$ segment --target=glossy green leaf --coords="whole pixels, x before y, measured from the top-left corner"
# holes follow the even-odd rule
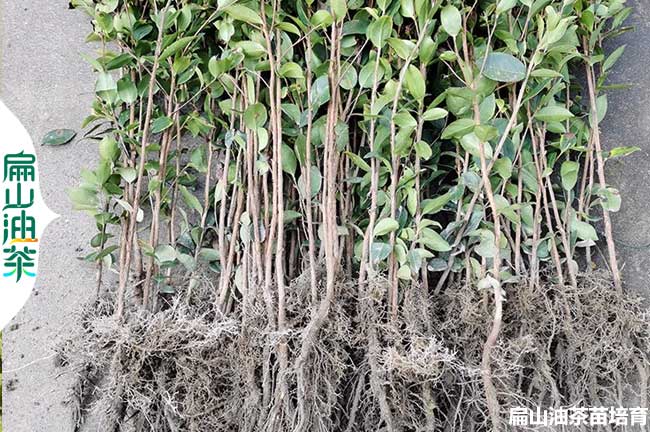
[[[418,68],[413,65],[409,65],[406,72],[405,77],[405,85],[410,94],[418,101],[422,101],[425,95],[426,88],[425,87],[425,79],[421,72]]]
[[[136,86],[135,86],[129,76],[125,76],[117,82],[117,89],[119,98],[125,103],[130,104],[136,101],[138,96],[138,92]]]
[[[369,24],[367,30],[366,35],[376,48],[383,48],[387,40],[390,36],[392,32],[392,19],[388,16],[383,16]]]
[[[483,73],[486,77],[494,81],[511,83],[523,80],[526,76],[526,67],[520,60],[510,54],[498,52],[492,52],[487,57],[484,64]]]
[[[173,262],[177,258],[176,250],[170,245],[160,245],[155,248],[154,256],[159,263],[164,263]]]
[[[195,38],[192,36],[188,36],[179,39],[170,44],[162,53],[160,57],[159,61],[162,62],[168,58],[185,49],[190,43]]]
[[[155,119],[152,123],[151,129],[151,133],[155,134],[160,133],[167,129],[173,125],[173,120],[170,118],[166,116],[162,116]]]
[[[74,139],[77,134],[75,130],[69,129],[56,129],[47,133],[43,138],[41,142],[42,145],[51,146],[57,146],[64,145],[70,143]]]
[[[564,189],[568,191],[572,190],[575,186],[577,182],[578,175],[579,169],[579,164],[574,161],[564,161],[561,166],[561,175],[562,185]]]
[[[199,201],[197,197],[188,190],[186,186],[180,184],[179,188],[181,192],[181,195],[186,205],[200,214],[204,213],[203,212],[203,208]]]
[[[312,166],[310,170],[310,181],[311,191],[310,195],[313,199],[320,191],[322,186],[322,176],[317,166]],[[303,197],[306,195],[306,186],[307,186],[305,174],[303,172],[298,180],[298,189]]]
[[[448,114],[447,110],[440,108],[434,107],[436,108],[431,108],[424,112],[422,116],[422,119],[426,121],[433,121],[441,119],[446,117]]]
[[[576,233],[579,239],[584,240],[590,240],[597,241],[598,237],[596,232],[594,228],[589,223],[582,221],[575,220],[572,225],[572,228]]]
[[[347,0],[330,0],[332,12],[334,19],[338,21],[344,18],[347,13],[348,8],[347,4]]]
[[[534,116],[534,118],[540,121],[545,122],[559,122],[567,120],[574,117],[574,116],[570,111],[563,107],[559,106],[547,106],[538,111]]]
[[[251,105],[245,110],[244,115],[244,122],[247,127],[254,130],[259,128],[265,125],[267,121],[268,117],[267,111],[265,106],[261,103],[256,103]]]
[[[294,176],[297,168],[297,160],[294,151],[286,144],[282,144],[281,150],[282,162],[282,167],[283,171],[293,176]]]
[[[439,252],[446,252],[451,250],[451,247],[447,241],[439,234],[433,230],[429,228],[424,228],[421,232],[420,242],[426,247],[431,250]]]
[[[374,236],[381,236],[392,232],[398,230],[399,226],[398,222],[394,219],[388,217],[381,220],[375,225],[374,232]]]
[[[391,252],[391,248],[389,244],[381,242],[373,242],[370,248],[370,257],[371,261],[375,262],[379,262],[384,260],[390,256]]]
[[[455,6],[451,5],[447,5],[442,9],[441,14],[441,23],[443,28],[446,33],[455,38],[459,33],[462,27],[462,20],[461,15],[459,11]]]
[[[448,139],[453,137],[458,138],[463,136],[471,132],[474,128],[476,124],[473,119],[459,119],[450,124],[446,127],[442,133],[441,138],[444,139]]]
[[[226,13],[234,19],[240,21],[255,25],[262,25],[262,20],[258,12],[245,6],[241,4],[233,4],[223,9],[225,13]]]

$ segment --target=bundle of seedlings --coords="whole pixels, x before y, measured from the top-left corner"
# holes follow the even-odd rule
[[[100,166],[83,174],[83,184],[70,193],[76,207],[93,215],[99,228],[87,260],[98,263],[97,300],[80,312],[78,332],[60,346],[62,364],[79,378],[71,398],[78,430],[92,410],[106,431],[505,431],[508,408],[522,406],[618,405],[630,400],[647,402],[648,318],[639,300],[624,294],[609,217],[622,204],[618,191],[605,182],[605,161],[634,152],[633,148],[602,149],[599,126],[607,112],[607,76],[624,49],[605,54],[602,43],[627,29],[622,25],[630,12],[623,0],[331,0],[327,2],[266,0],[74,0],[93,20],[89,41],[100,45],[99,56],[87,59],[97,72],[96,99],[84,127],[99,144]],[[602,271],[595,271],[592,256],[603,247]]]

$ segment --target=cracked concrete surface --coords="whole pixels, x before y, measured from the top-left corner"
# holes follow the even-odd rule
[[[87,239],[95,229],[93,219],[72,209],[65,190],[77,184],[81,167],[93,167],[96,156],[95,144],[88,142],[77,142],[58,148],[40,146],[40,141],[47,131],[57,128],[70,128],[78,130],[84,117],[88,114],[93,97],[94,78],[90,68],[78,54],[90,49],[84,41],[90,27],[88,18],[80,12],[69,10],[67,0],[3,0],[0,6],[2,24],[1,35],[0,97],[30,132],[38,155],[43,196],[49,207],[61,217],[49,226],[42,239],[40,266],[34,294],[4,334],[4,381],[13,380],[15,389],[10,392],[5,391],[3,400],[4,428],[5,432],[61,432],[71,430],[69,409],[61,404],[70,382],[65,378],[57,378],[51,348],[58,337],[69,332],[69,315],[94,292],[95,271],[91,265],[77,259],[88,253]]]
[[[635,11],[625,24],[635,27],[633,31],[624,34],[612,42],[617,46],[625,43],[626,51],[617,64],[609,80],[610,84],[616,83],[631,84],[629,89],[608,92],[609,109],[602,127],[605,148],[621,146],[639,146],[641,151],[620,159],[615,159],[608,162],[607,171],[609,183],[620,190],[623,200],[621,210],[613,215],[614,235],[618,252],[623,268],[623,276],[626,286],[645,296],[650,296],[648,277],[650,270],[650,214],[648,200],[650,189],[650,3],[646,0],[634,0],[627,2]]]

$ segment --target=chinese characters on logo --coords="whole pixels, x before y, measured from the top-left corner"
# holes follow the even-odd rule
[[[4,156],[3,171],[4,200],[3,215],[3,257],[4,265],[3,276],[14,279],[17,283],[24,277],[36,277],[35,271],[34,273],[36,250],[29,246],[38,242],[36,235],[36,222],[34,217],[29,215],[29,209],[34,205],[35,191],[29,184],[36,182],[35,155],[22,152],[17,154],[8,154]]]
[[[549,409],[543,410],[539,407],[534,410],[522,407],[510,408],[509,419],[510,426],[558,426],[562,425],[583,426],[601,426],[610,425],[614,427],[641,426],[645,426],[647,422],[648,408],[600,407],[576,407]]]

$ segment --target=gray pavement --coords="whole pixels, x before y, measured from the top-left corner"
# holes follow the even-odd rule
[[[94,292],[94,272],[93,267],[76,259],[88,252],[87,240],[94,230],[93,220],[72,210],[65,191],[76,184],[80,168],[94,166],[96,150],[90,142],[75,143],[61,148],[44,148],[37,145],[44,196],[50,208],[62,217],[50,225],[43,239],[37,291],[13,323],[15,328],[4,333],[4,371],[21,369],[5,375],[4,381],[17,379],[14,390],[4,394],[4,427],[6,432],[63,432],[71,430],[68,409],[61,404],[69,383],[68,378],[56,378],[57,372],[50,357],[52,345],[56,338],[69,332],[69,315]],[[63,127],[77,129],[88,112],[92,99],[93,75],[78,53],[90,51],[84,40],[90,28],[88,20],[82,13],[68,10],[66,0],[2,0],[0,4],[1,26],[0,97],[21,120],[37,144],[48,130]],[[644,149],[633,156],[610,162],[608,167],[610,183],[619,188],[623,196],[623,208],[613,218],[626,284],[636,290],[648,294],[647,276],[650,269],[650,214],[648,200],[650,180],[650,3],[646,0],[632,0],[635,11],[629,22],[637,30],[617,40],[628,45],[626,53],[616,67],[611,82],[633,83],[633,89],[613,92],[609,96],[609,113],[603,125],[605,147],[636,145]]]
[[[4,334],[4,370],[21,370],[4,374],[4,384],[12,382],[13,391],[5,389],[3,398],[4,430],[8,432],[70,432],[69,410],[61,403],[69,385],[69,378],[56,378],[57,371],[54,367],[51,348],[58,337],[67,334],[71,324],[67,320],[71,313],[94,292],[94,271],[91,265],[80,261],[76,258],[89,253],[87,244],[94,227],[92,219],[71,209],[66,190],[78,183],[81,167],[93,168],[96,153],[95,144],[88,142],[76,142],[64,147],[40,147],[40,140],[47,131],[57,128],[78,129],[83,119],[89,112],[93,96],[94,78],[89,66],[80,58],[79,53],[90,50],[84,41],[90,29],[89,19],[80,12],[69,10],[66,0],[4,0],[0,2],[1,36],[0,97],[21,121],[32,136],[38,155],[43,196],[49,207],[61,217],[49,226],[42,240],[39,274],[35,288],[38,293],[32,297]]]
[[[634,31],[624,34],[611,42],[617,46],[624,44],[628,47],[615,67],[609,83],[623,83],[632,85],[630,89],[612,91],[608,93],[609,109],[602,126],[605,149],[620,146],[639,146],[641,151],[623,158],[610,160],[607,166],[608,182],[620,190],[623,200],[621,210],[613,215],[614,235],[620,260],[623,266],[623,276],[626,286],[643,295],[650,296],[650,286],[647,279],[650,274],[650,97],[650,0],[632,0],[627,3],[634,8],[634,12],[626,24],[635,27]]]

